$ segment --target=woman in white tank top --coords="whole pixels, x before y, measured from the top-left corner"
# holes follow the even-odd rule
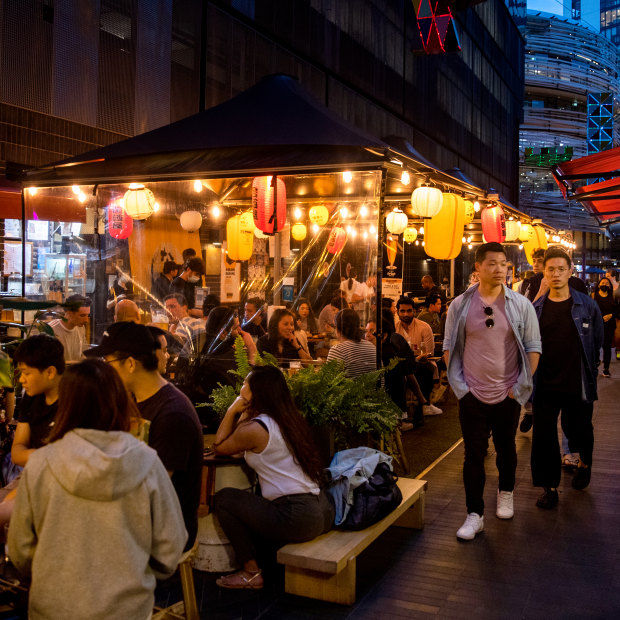
[[[247,463],[258,475],[262,496],[258,496],[239,489],[227,488],[221,490],[215,495],[214,509],[220,523],[234,549],[243,570],[216,580],[219,586],[230,589],[262,589],[263,579],[257,560],[254,541],[265,538],[280,544],[310,540],[330,529],[334,518],[334,507],[330,496],[321,489],[323,470],[308,424],[296,408],[281,370],[270,365],[253,368],[246,378],[239,396],[227,411],[216,434],[214,449],[217,454],[228,455],[243,453]]]

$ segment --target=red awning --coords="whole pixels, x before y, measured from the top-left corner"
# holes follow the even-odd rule
[[[605,151],[552,166],[552,173],[564,197],[568,200],[575,200],[582,203],[585,208],[602,223],[620,217],[620,146]],[[589,184],[589,180],[597,180]]]

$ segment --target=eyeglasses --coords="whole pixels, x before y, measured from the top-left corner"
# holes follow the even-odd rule
[[[556,267],[558,268],[552,267],[545,267],[545,272],[550,274],[553,275],[557,273],[560,275],[562,275],[568,271],[568,268],[564,267]]]
[[[488,317],[490,317],[485,320],[485,323],[486,327],[490,329],[494,327],[494,323],[493,314],[494,316],[493,308],[489,306],[485,306],[487,307],[484,307],[484,314]]]
[[[109,359],[105,359],[105,357],[102,357],[101,359],[104,363],[109,364],[113,362],[119,362],[129,358],[131,356],[126,356],[122,357]]]

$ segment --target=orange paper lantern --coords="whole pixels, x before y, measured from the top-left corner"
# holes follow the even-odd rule
[[[486,242],[491,242],[504,243],[506,236],[505,215],[501,207],[496,205],[492,207],[488,207],[483,210],[481,214],[483,234]]]
[[[336,254],[342,250],[346,242],[346,233],[344,229],[340,227],[334,227],[331,231],[327,243],[327,251],[332,254]]]
[[[457,257],[461,251],[466,212],[463,198],[455,194],[443,193],[442,210],[425,224],[425,244],[424,248],[427,255],[440,260],[449,260]]]
[[[283,229],[286,222],[286,188],[283,180],[273,176],[267,176],[263,177],[257,177],[253,180],[252,189],[252,204],[254,223],[256,227],[268,235],[272,235]]]

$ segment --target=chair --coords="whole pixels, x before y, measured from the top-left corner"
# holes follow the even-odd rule
[[[183,600],[176,603],[163,609],[155,607],[152,620],[174,620],[178,619],[185,620],[199,620],[199,613],[195,590],[192,567],[192,561],[198,552],[199,544],[197,539],[193,547],[184,553],[179,562],[178,568],[180,577],[183,596]]]

